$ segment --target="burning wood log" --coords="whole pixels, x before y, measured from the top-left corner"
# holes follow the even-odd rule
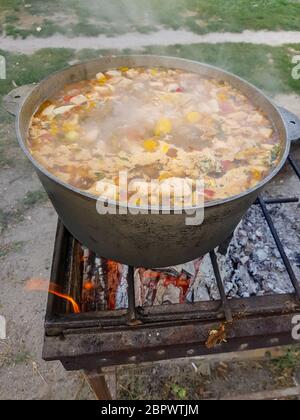
[[[128,267],[113,261],[98,257],[93,252],[82,246],[83,253],[82,262],[83,260],[82,277],[82,311],[87,312],[111,310],[126,308],[128,306],[127,285],[127,281]]]
[[[120,267],[121,269],[120,264],[114,261],[108,259],[107,264],[107,270],[108,292],[108,310],[112,310],[116,309],[116,298],[117,290],[119,283]]]
[[[128,307],[128,295],[127,291],[128,285],[127,279],[128,271],[128,266],[103,258],[96,257],[94,253],[83,246],[83,265],[82,308],[83,312],[87,312],[122,309]],[[148,269],[142,268],[136,269],[134,279],[135,283],[136,301],[136,306],[148,306],[166,304],[176,304],[185,302],[196,277],[200,266],[201,259],[189,263],[163,269]]]
[[[106,305],[107,299],[107,290],[105,280],[105,266],[106,262],[105,259],[101,258],[96,258],[95,261],[95,273],[94,278],[96,287],[95,291],[96,291],[95,295],[96,299],[96,309],[97,311],[101,311],[106,310],[107,304]]]

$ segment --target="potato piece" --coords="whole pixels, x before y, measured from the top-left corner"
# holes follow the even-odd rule
[[[60,108],[55,108],[53,111],[54,115],[62,115],[71,110],[76,106],[74,105],[65,105],[67,106],[58,107]]]
[[[195,123],[199,122],[201,118],[201,114],[198,112],[189,112],[186,116],[187,120],[191,123]]]
[[[102,81],[106,79],[106,76],[101,72],[97,73],[96,76],[97,80]]]
[[[144,149],[148,152],[155,152],[159,147],[159,142],[155,139],[151,138],[153,139],[148,139],[144,141],[143,145]]]
[[[164,118],[157,123],[157,124],[154,131],[155,135],[159,137],[159,136],[171,133],[172,129],[172,123],[170,119]]]
[[[259,132],[265,139],[269,139],[272,135],[273,134],[273,130],[270,128],[261,128],[260,127]]]
[[[66,133],[65,136],[66,139],[73,142],[74,141],[80,140],[79,139],[79,133],[75,131],[70,131]]]
[[[72,98],[71,99],[70,103],[77,105],[82,105],[82,104],[87,102],[87,100],[86,96],[85,96],[81,94],[76,96]]]
[[[52,118],[55,116],[54,109],[55,111],[55,105],[51,105],[49,106],[43,110],[42,114],[41,115],[45,117]]]
[[[107,76],[112,77],[120,77],[122,76],[122,72],[118,70],[109,70],[111,71],[107,71],[106,74]]]

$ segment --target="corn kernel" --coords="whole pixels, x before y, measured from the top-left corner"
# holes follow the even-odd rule
[[[161,147],[163,153],[166,154],[167,154],[170,148],[170,147],[167,143],[163,143],[162,145],[162,149]]]
[[[154,139],[149,139],[145,140],[143,145],[144,149],[148,152],[154,152],[158,149],[159,145],[158,141]]]
[[[162,181],[172,177],[172,175],[170,173],[166,172],[161,172],[159,178],[160,181]]]
[[[188,113],[186,117],[187,117],[187,120],[191,123],[195,123],[199,122],[201,118],[201,114],[198,112],[191,112],[189,113]]]
[[[96,76],[96,77],[98,81],[105,80],[106,80],[106,76],[101,72],[99,72]]]
[[[253,179],[257,181],[261,180],[262,176],[262,175],[261,171],[257,169],[254,169],[250,172],[252,172],[252,177],[255,178]]]
[[[157,124],[155,128],[155,135],[158,136],[169,134],[172,130],[172,122],[168,119],[161,119]]]
[[[221,92],[222,93],[218,93],[217,98],[218,96],[218,99],[222,102],[226,101],[228,98],[226,94]]]
[[[74,141],[78,140],[79,136],[79,134],[75,131],[71,131],[67,133],[66,132],[65,138],[70,141]]]

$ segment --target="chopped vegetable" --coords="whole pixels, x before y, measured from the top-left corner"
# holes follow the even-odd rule
[[[271,152],[271,161],[273,162],[277,159],[278,159],[281,149],[280,145],[278,144],[274,146]]]
[[[228,97],[225,93],[221,92],[217,95],[217,96],[219,100],[220,101],[222,102],[227,100],[228,98]]]
[[[122,73],[120,71],[116,70],[111,70],[106,72],[106,76],[108,76],[112,78],[117,77],[123,76],[122,75]]]
[[[76,96],[72,98],[71,98],[70,102],[73,104],[78,105],[80,105],[87,102],[87,98],[83,95],[81,94]]]
[[[56,107],[53,111],[54,115],[62,115],[66,113],[67,112],[71,111],[75,106],[76,105],[66,105],[68,106],[64,106],[57,108]]]
[[[234,166],[234,162],[229,160],[225,160],[221,162],[222,167],[223,171],[227,172],[230,169]]]
[[[173,158],[177,158],[178,154],[178,151],[174,148],[172,148],[167,152],[167,156]]]
[[[77,141],[79,138],[79,134],[75,131],[71,131],[67,133],[66,132],[65,138],[70,141]]]
[[[210,199],[214,197],[215,195],[215,191],[208,189],[204,189],[204,193],[206,197]]]
[[[265,139],[269,139],[272,135],[273,134],[273,130],[270,128],[261,128],[260,127],[259,132]]]
[[[252,169],[251,174],[254,180],[256,181],[260,181],[262,178],[262,172],[260,170],[256,169]]]
[[[155,152],[159,147],[159,142],[155,139],[148,139],[143,142],[144,149],[148,152]]]
[[[161,172],[160,177],[159,175],[159,180],[162,181],[164,180],[172,177],[172,174],[168,172]]]
[[[170,148],[170,145],[166,143],[163,143],[161,149],[163,153],[167,154]]]
[[[50,118],[53,115],[54,116],[55,105],[51,105],[49,106],[43,110],[41,114],[46,117]]]
[[[96,74],[96,78],[99,82],[100,81],[106,80],[106,76],[101,72],[100,72]]]
[[[171,120],[164,118],[165,119],[161,119],[157,124],[154,131],[156,136],[160,136],[168,134],[172,131],[172,124]]]
[[[201,114],[198,112],[191,112],[189,113],[188,113],[186,117],[187,117],[187,120],[191,123],[195,123],[199,122],[201,118]]]

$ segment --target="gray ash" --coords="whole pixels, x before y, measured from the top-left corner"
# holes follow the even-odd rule
[[[225,288],[226,293],[229,298],[244,298],[254,296],[260,296],[268,294],[282,294],[294,292],[292,284],[270,230],[259,206],[253,205],[236,229],[225,256],[217,252],[218,261]],[[300,223],[298,219],[299,206],[296,204],[268,205],[269,212],[278,232],[286,253],[298,278],[300,279],[299,254],[300,246]],[[197,278],[192,286],[194,299],[189,301],[201,301],[211,299],[220,299],[219,294],[209,256],[207,255],[203,260]]]

